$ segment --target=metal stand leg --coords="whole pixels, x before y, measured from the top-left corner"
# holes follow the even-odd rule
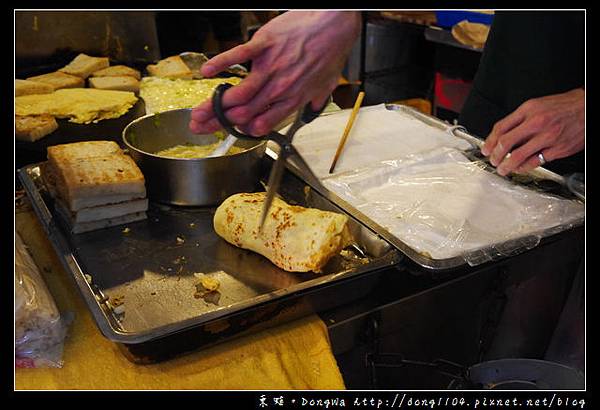
[[[380,368],[398,368],[417,367],[430,369],[431,371],[448,376],[452,379],[450,386],[458,385],[462,388],[472,388],[471,384],[468,379],[468,370],[465,366],[443,359],[439,359],[429,362],[405,359],[401,353],[380,353],[379,318],[373,315],[369,320],[366,333],[369,349],[365,356],[365,365],[369,375],[369,388],[376,389],[380,388],[378,379],[377,370]]]

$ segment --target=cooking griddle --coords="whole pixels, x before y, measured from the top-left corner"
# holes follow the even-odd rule
[[[16,168],[21,168],[27,165],[45,161],[47,157],[47,147],[59,144],[99,140],[110,140],[116,142],[123,148],[122,135],[123,130],[129,123],[138,118],[147,114],[143,99],[137,95],[139,101],[122,116],[117,118],[101,120],[96,123],[84,124],[70,123],[68,119],[57,119],[58,127],[54,132],[34,142],[15,140]],[[78,54],[76,53],[67,57],[63,56],[58,63],[37,66],[27,69],[22,69],[17,72],[15,78],[24,78],[56,71],[72,60]],[[110,61],[111,66],[122,64],[138,70],[144,76],[148,75],[145,69],[148,64],[156,63],[156,61],[138,62],[130,62]],[[240,77],[229,72],[219,73],[218,78]]]
[[[320,289],[329,293],[321,306],[330,308],[359,297],[369,291],[368,286],[353,286],[353,290],[331,294],[335,286],[396,264],[401,260],[401,253],[349,215],[350,226],[357,243],[329,261],[322,272],[292,273],[280,269],[259,254],[230,245],[215,234],[212,221],[216,207],[179,207],[150,202],[147,220],[80,234],[72,234],[54,208],[54,201],[45,187],[40,164],[33,164],[19,170],[19,176],[36,212],[67,271],[73,276],[101,332],[110,340],[127,344],[148,342],[221,320],[236,320],[240,331],[246,330],[266,313],[278,311],[274,306],[281,306],[307,292],[319,299]],[[310,189],[294,174],[286,172],[279,194],[289,203],[345,213],[321,195]],[[218,292],[207,292],[199,283],[204,276],[216,279],[220,285]],[[272,162],[270,157],[264,156],[262,178],[255,191],[262,190]]]
[[[15,140],[16,168],[20,168],[28,164],[37,163],[46,160],[47,154],[47,147],[54,145],[97,140],[108,140],[113,141],[122,146],[122,140],[121,135],[124,128],[133,120],[145,115],[145,105],[141,97],[125,114],[117,118],[102,120],[96,123],[84,124],[79,124],[70,122],[66,119],[57,119],[58,127],[55,131],[41,139],[31,142]]]

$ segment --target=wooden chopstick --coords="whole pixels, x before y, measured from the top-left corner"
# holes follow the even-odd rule
[[[339,158],[353,124],[356,116],[360,107],[365,94],[365,91],[360,91],[355,102],[354,106],[345,129],[339,144],[329,171],[330,174],[333,173],[336,164]]]

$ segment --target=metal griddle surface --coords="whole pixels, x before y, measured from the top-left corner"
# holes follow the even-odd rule
[[[290,273],[278,268],[261,255],[231,245],[215,234],[213,227],[213,217],[216,207],[177,207],[150,202],[147,220],[75,235],[70,234],[63,221],[54,211],[53,200],[44,187],[39,165],[31,165],[20,170],[19,174],[25,188],[59,255],[74,277],[103,334],[110,339],[125,343],[138,343],[164,336],[266,302],[282,298],[295,292],[328,284],[334,281],[395,264],[400,260],[400,254],[386,242],[352,219],[352,229],[357,232],[358,244],[366,256],[356,251],[333,257],[321,273]],[[306,194],[305,185],[291,173],[286,173],[282,197],[292,203],[334,210],[334,206],[316,193]],[[219,280],[219,293],[201,297],[195,292],[202,276],[206,276]],[[115,314],[110,305],[115,299],[120,299],[124,306],[124,314]],[[84,278],[91,275],[91,286]]]
[[[30,164],[45,161],[47,154],[47,147],[55,145],[85,141],[96,140],[109,140],[114,141],[123,146],[121,134],[124,128],[132,121],[144,115],[145,115],[145,104],[141,98],[125,114],[117,118],[103,120],[96,123],[84,124],[79,124],[70,122],[66,119],[57,119],[59,125],[58,129],[47,136],[35,142],[15,141],[15,155],[17,168]]]

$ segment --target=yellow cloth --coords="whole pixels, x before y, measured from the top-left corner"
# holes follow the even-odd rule
[[[285,390],[298,389],[337,390],[346,388],[331,350],[325,324],[315,315],[253,334],[165,362],[151,365],[137,365],[127,360],[115,344],[102,336],[71,278],[64,270],[33,211],[26,210],[15,213],[16,228],[31,251],[61,312],[75,312],[75,318],[69,328],[63,355],[63,368],[35,369],[16,369],[15,389],[99,389],[155,389],[262,390],[266,389]]]

